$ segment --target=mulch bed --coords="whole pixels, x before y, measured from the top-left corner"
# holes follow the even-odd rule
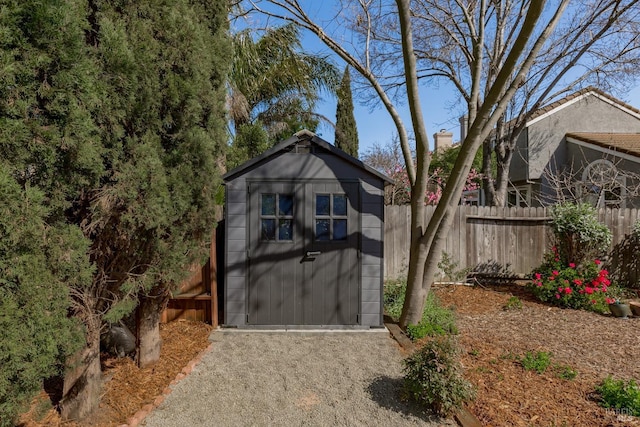
[[[42,409],[50,398],[43,391],[34,401],[29,412],[22,416],[19,425],[26,427],[60,426],[69,427],[93,426],[102,427],[122,425],[142,407],[153,402],[176,377],[186,365],[210,344],[208,338],[212,330],[212,326],[199,322],[192,322],[179,320],[168,324],[162,324],[160,332],[163,341],[160,360],[151,367],[141,369],[129,358],[112,358],[105,354],[101,360],[104,380],[103,391],[100,407],[96,416],[82,424],[62,421],[56,410],[51,409],[43,413]]]
[[[598,405],[595,387],[608,375],[623,379],[640,379],[640,360],[637,356],[638,338],[640,334],[640,319],[623,320],[583,311],[559,309],[538,303],[531,299],[521,284],[487,287],[441,286],[433,288],[444,305],[456,307],[461,345],[465,350],[462,357],[466,377],[477,387],[477,398],[468,408],[485,426],[640,426],[640,420],[616,416]],[[85,424],[95,426],[117,426],[123,424],[139,409],[159,396],[187,363],[208,346],[211,327],[202,323],[179,321],[161,326],[163,342],[161,360],[151,368],[138,369],[130,359],[103,359],[105,386],[99,413]],[[578,376],[573,380],[561,379],[553,369],[541,374],[524,370],[517,360],[528,351],[543,351],[551,353],[553,362],[577,370]],[[62,422],[54,409],[44,411],[48,398],[44,392],[34,402],[30,411],[21,418],[22,427],[58,426],[77,427],[76,423]],[[522,300],[523,309],[507,310],[503,308],[513,294]]]
[[[638,338],[640,334],[640,318],[624,320],[583,311],[558,309],[533,301],[521,284],[494,287],[447,286],[434,289],[444,306],[452,306],[456,308],[461,343],[464,349],[462,360],[467,378],[477,387],[477,399],[468,407],[485,426],[559,426],[563,425],[598,426],[640,426],[640,420],[618,415],[599,407],[595,387],[608,375],[623,379],[640,379],[640,358],[636,357]],[[578,372],[577,378],[569,380],[560,378],[558,369],[539,374],[523,369],[518,360],[528,351],[534,352],[541,351],[551,353],[553,363],[570,367]],[[519,296],[523,309],[505,310],[505,305],[511,296]]]

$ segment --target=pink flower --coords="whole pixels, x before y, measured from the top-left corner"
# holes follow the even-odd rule
[[[601,263],[601,261],[597,259],[595,261],[594,259],[594,263],[597,265],[600,265]]]
[[[570,287],[566,287],[564,290],[564,292],[568,295],[572,293],[572,289]]]
[[[559,286],[561,287],[558,287],[558,292],[561,293],[563,292],[563,287]]]
[[[606,297],[606,302],[607,304],[611,304],[615,302],[615,299],[607,298]]]
[[[535,273],[535,278],[536,280],[540,280],[542,276],[541,275],[540,273]]]
[[[573,283],[579,286],[582,286],[583,283],[581,279],[575,279],[574,278]]]
[[[575,263],[569,263],[569,267],[573,269],[574,268],[576,267]]]
[[[555,271],[552,271],[552,275],[557,276],[559,275],[559,272],[557,270],[553,270]]]
[[[558,294],[557,294],[554,296],[558,299],[559,299],[562,297]]]
[[[588,287],[588,285],[585,289],[585,292],[588,294],[593,294],[594,290],[592,287]]]

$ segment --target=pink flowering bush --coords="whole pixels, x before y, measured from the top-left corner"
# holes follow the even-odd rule
[[[614,300],[609,296],[611,284],[608,271],[603,269],[599,260],[585,262],[579,265],[562,260],[555,246],[552,251],[545,254],[545,261],[533,274],[533,281],[526,285],[540,301],[547,302],[560,307],[589,310],[600,313],[605,313],[609,311],[608,304]]]

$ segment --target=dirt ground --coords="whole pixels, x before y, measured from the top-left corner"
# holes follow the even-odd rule
[[[457,313],[461,344],[465,347],[462,359],[466,377],[477,387],[477,399],[468,407],[485,426],[640,426],[640,420],[617,415],[598,406],[595,388],[607,375],[625,379],[640,379],[640,360],[637,356],[638,338],[640,334],[640,318],[624,320],[582,311],[553,308],[533,301],[520,285],[490,287],[446,286],[436,287],[435,291],[445,306],[453,306]],[[121,425],[141,407],[153,401],[190,360],[209,345],[210,326],[199,323],[178,321],[162,327],[163,346],[161,361],[152,368],[140,370],[128,359],[104,359],[103,364],[105,382],[103,396],[99,414],[86,425],[107,426]],[[30,411],[21,418],[21,427],[56,426],[78,426],[72,422],[63,424],[44,393],[34,401]],[[519,359],[528,351],[550,352],[555,365],[567,366],[577,371],[576,379],[561,379],[556,368],[540,374],[522,369]],[[513,294],[522,301],[522,309],[505,310],[504,306]]]

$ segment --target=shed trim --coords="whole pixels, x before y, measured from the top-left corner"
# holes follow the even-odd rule
[[[353,165],[358,167],[383,180],[385,185],[394,184],[393,179],[371,167],[367,165],[358,159],[353,157],[319,137],[311,131],[305,129],[298,132],[291,137],[284,140],[260,155],[251,159],[228,172],[222,176],[223,181],[228,181],[243,173],[246,170],[259,163],[261,163],[283,151],[289,147],[299,142],[307,140],[344,160]]]

